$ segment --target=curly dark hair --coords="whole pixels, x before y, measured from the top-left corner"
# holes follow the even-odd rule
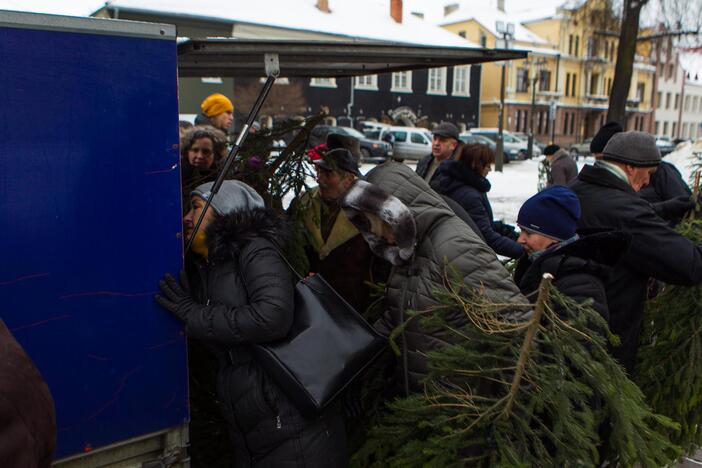
[[[226,136],[222,131],[210,126],[196,126],[186,131],[183,139],[181,149],[181,156],[187,159],[188,152],[196,140],[204,138],[208,138],[212,141],[215,160],[215,162],[219,161],[225,154],[226,150]]]
[[[481,174],[484,168],[489,165],[494,163],[495,159],[495,154],[487,145],[481,144],[465,144],[463,147],[458,158],[456,158],[474,171]]]

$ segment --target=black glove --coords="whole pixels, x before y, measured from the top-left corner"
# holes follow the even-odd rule
[[[657,215],[666,220],[676,220],[681,218],[689,211],[695,208],[696,204],[686,196],[681,196],[672,199],[651,204]]]
[[[193,300],[189,290],[189,286],[187,276],[183,270],[180,274],[180,285],[171,274],[166,273],[159,283],[163,296],[157,294],[154,299],[162,306],[181,320],[186,321],[188,314],[194,309],[202,306]]]

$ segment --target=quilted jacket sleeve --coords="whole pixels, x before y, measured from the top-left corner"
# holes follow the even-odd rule
[[[280,339],[286,336],[292,324],[294,309],[294,288],[289,269],[271,243],[262,239],[251,243],[242,250],[239,264],[241,269],[240,273],[248,296],[247,304],[239,307],[231,307],[221,304],[203,306],[195,313],[187,317],[187,333],[194,338],[212,339],[231,344],[262,343]]]

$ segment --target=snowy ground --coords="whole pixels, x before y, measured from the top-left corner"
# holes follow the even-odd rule
[[[504,171],[500,173],[493,171],[487,176],[493,186],[488,195],[492,206],[495,221],[501,219],[510,224],[515,224],[519,208],[528,198],[536,193],[538,180],[538,168],[540,160],[533,159],[524,161],[514,161],[504,166]],[[694,158],[694,153],[699,153],[702,159],[702,141],[694,145],[690,142],[681,145],[676,151],[666,156],[664,160],[673,164],[681,171],[683,178],[687,181],[691,181],[692,165]],[[578,162],[579,170],[584,164],[593,164],[594,158],[581,158]],[[374,168],[375,164],[364,164],[360,170],[364,174]],[[310,186],[317,185],[313,178],[307,181]],[[407,164],[414,169],[415,163],[411,162]],[[286,206],[289,201],[286,196]]]

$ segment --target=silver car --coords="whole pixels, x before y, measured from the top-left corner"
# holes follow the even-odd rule
[[[431,153],[432,143],[431,134],[425,128],[409,127],[401,127],[391,127],[381,130],[380,139],[386,141],[392,140],[393,148],[393,158],[399,160],[418,160]]]

